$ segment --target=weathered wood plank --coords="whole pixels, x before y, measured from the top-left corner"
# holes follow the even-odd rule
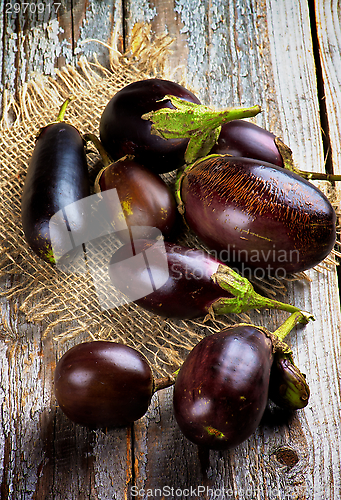
[[[16,2],[12,0],[1,0],[0,7],[4,15],[0,17],[0,30],[2,49],[0,57],[1,76],[0,81],[0,110],[2,105],[3,91],[10,96],[18,96],[19,90],[23,84],[32,78],[35,72],[54,76],[55,68],[70,64],[77,64],[77,60],[80,54],[84,55],[90,60],[94,60],[94,52],[101,64],[109,65],[108,49],[105,45],[110,46],[117,41],[121,50],[123,28],[122,17],[123,9],[121,0],[111,0],[104,2],[96,0],[77,0],[72,4],[71,0],[62,0],[56,3],[49,0],[42,0],[38,2]],[[90,40],[99,40],[101,43]]]
[[[340,36],[341,28],[341,7],[339,2],[331,0],[322,1],[318,0],[315,2],[317,39],[322,70],[324,97],[329,128],[329,137],[334,171],[340,173],[341,157],[341,141],[340,137],[341,119],[341,72],[339,63],[341,51],[341,40]]]

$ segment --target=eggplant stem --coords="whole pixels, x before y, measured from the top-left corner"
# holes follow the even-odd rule
[[[240,313],[254,309],[261,309],[266,308],[283,310],[289,312],[300,312],[300,309],[295,306],[262,296],[255,291],[253,286],[249,281],[227,266],[220,263],[216,272],[210,278],[223,289],[230,293],[235,297],[227,298],[221,298],[212,304],[213,311],[218,314]]]
[[[307,180],[325,180],[331,182],[337,181],[341,181],[341,175],[324,173],[316,172],[310,172],[301,170],[295,167],[293,159],[292,151],[280,138],[276,137],[275,139],[275,143],[283,161],[283,168],[292,172]]]
[[[154,379],[154,383],[153,392],[154,393],[162,389],[167,388],[175,384],[176,376],[177,376],[180,369],[180,368],[173,373],[165,377]]]
[[[65,100],[60,108],[58,115],[56,119],[56,122],[60,122],[64,120],[65,113],[68,106],[70,102],[75,98],[72,97],[70,97]]]
[[[89,133],[87,133],[83,135],[83,139],[87,142],[92,142],[101,156],[104,167],[106,167],[113,163],[113,161],[109,155],[106,151],[103,145],[99,139],[95,134]]]
[[[310,320],[315,321],[314,316],[307,312],[303,311],[293,312],[287,319],[273,334],[281,341],[288,335],[297,324],[307,324]]]
[[[234,108],[219,110],[214,110],[204,105],[189,102],[171,95],[167,95],[159,101],[170,101],[175,109],[169,108],[163,108],[142,115],[142,119],[152,121],[151,133],[156,135],[164,139],[174,139],[187,138],[189,141],[185,154],[185,161],[187,164],[192,163],[200,157],[206,156],[211,150],[218,139],[222,125],[230,121],[237,119],[248,118],[256,116],[261,111],[261,107],[257,105],[247,108]]]

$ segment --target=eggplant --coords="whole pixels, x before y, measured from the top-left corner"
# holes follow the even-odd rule
[[[176,192],[179,207],[187,224],[208,247],[215,252],[219,259],[239,268],[242,274],[250,277],[252,274],[262,279],[265,275],[274,275],[278,278],[285,278],[288,273],[297,273],[312,268],[321,262],[333,249],[336,238],[336,214],[327,197],[316,187],[295,173],[271,164],[253,159],[220,155],[210,155],[187,167],[178,178]]]
[[[123,241],[130,241],[130,235],[133,226],[135,238],[146,238],[153,237],[155,227],[159,229],[165,238],[171,238],[175,232],[176,222],[179,222],[174,194],[161,177],[137,162],[133,157],[127,156],[113,162],[96,136],[92,134],[85,134],[84,140],[93,142],[101,155],[103,167],[97,175],[94,186],[94,192],[99,193],[115,189],[117,193],[120,203],[119,207],[108,198],[106,200],[108,207],[108,215],[115,226],[115,220],[121,217],[123,213],[128,230],[123,233],[120,231],[118,235]]]
[[[260,423],[267,404],[270,377],[274,351],[287,351],[281,341],[298,322],[307,323],[312,317],[304,313],[299,312],[293,314],[273,335],[264,328],[253,325],[243,324],[229,327],[219,332],[206,337],[197,344],[186,358],[176,377],[173,395],[173,407],[176,420],[183,434],[192,442],[205,448],[223,450],[235,447],[252,435]]]
[[[126,296],[128,300],[132,301],[149,311],[164,317],[186,319],[191,319],[211,314],[217,314],[238,313],[255,308],[270,308],[286,310],[290,312],[299,311],[295,306],[264,297],[256,293],[249,281],[205,252],[168,242],[140,239],[134,239],[132,243],[121,246],[113,255],[109,267],[109,276],[114,287]]]
[[[199,99],[191,92],[180,85],[170,81],[154,78],[131,83],[116,93],[108,103],[101,116],[99,129],[101,142],[108,153],[115,161],[127,155],[133,155],[135,160],[158,174],[168,172],[179,168],[183,163],[184,154],[188,143],[188,139],[172,139],[166,140],[151,133],[151,121],[142,119],[142,115],[154,110],[173,107],[169,99],[164,100],[165,96],[169,94],[176,96],[182,100],[200,104]]]
[[[64,249],[69,249],[71,229],[74,236],[83,231],[86,224],[81,209],[76,202],[90,195],[90,186],[88,170],[83,138],[75,127],[63,121],[64,113],[69,102],[69,98],[62,106],[56,122],[49,124],[41,129],[37,137],[25,179],[21,202],[21,215],[22,225],[26,240],[31,248],[40,258],[49,263],[55,264],[64,256]],[[64,224],[50,226],[51,218],[59,212],[63,213]],[[72,208],[66,212],[62,212],[69,204]],[[53,244],[51,240],[51,230],[53,230]]]
[[[278,406],[292,411],[306,407],[309,401],[310,394],[310,390],[306,380],[306,376],[302,374],[298,367],[295,365],[291,353],[276,352],[271,370],[269,389],[269,398]]]
[[[211,150],[211,154],[229,155],[236,157],[245,157],[263,161],[282,167],[284,167],[283,159],[278,146],[279,139],[275,135],[251,122],[243,120],[233,120],[223,125],[222,125],[218,140]]]
[[[93,341],[79,344],[68,350],[59,360],[56,366],[54,376],[54,390],[57,401],[64,414],[75,423],[92,428],[115,427],[127,426],[144,415],[148,409],[152,396],[156,391],[174,384],[174,380],[172,376],[157,379],[153,377],[152,370],[146,358],[135,349],[124,344],[108,341]]]

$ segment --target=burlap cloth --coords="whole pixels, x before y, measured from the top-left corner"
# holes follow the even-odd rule
[[[132,33],[130,47],[125,55],[110,50],[110,68],[105,68],[96,62],[91,64],[84,58],[80,58],[78,67],[66,67],[58,71],[56,78],[49,78],[39,75],[23,88],[18,100],[14,101],[4,94],[4,107],[1,128],[0,155],[1,159],[0,240],[0,273],[3,286],[1,295],[9,299],[15,314],[25,314],[24,322],[40,323],[43,336],[51,336],[57,340],[69,339],[81,334],[93,339],[110,339],[133,346],[147,356],[156,374],[163,376],[178,367],[186,355],[202,337],[240,319],[246,321],[248,317],[234,315],[191,321],[174,321],[150,314],[134,304],[126,305],[115,309],[103,310],[97,299],[91,276],[66,274],[38,259],[27,244],[22,231],[20,206],[22,190],[28,165],[34,146],[35,138],[40,128],[55,119],[63,101],[71,95],[75,97],[67,109],[65,120],[79,129],[80,133],[93,133],[97,135],[100,116],[109,99],[120,89],[134,81],[151,77],[167,77],[165,66],[172,40],[166,35],[150,41],[150,27],[136,26]],[[17,335],[16,328],[8,319],[8,314],[2,314],[2,323],[6,333],[13,338]],[[89,151],[88,160],[91,176],[95,175],[99,160],[95,151]],[[194,236],[187,233],[183,242],[193,246],[198,244]],[[166,179],[172,183],[172,175]],[[273,287],[267,291],[274,293]]]

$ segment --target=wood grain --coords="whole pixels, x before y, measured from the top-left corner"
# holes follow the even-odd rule
[[[0,490],[2,499],[106,499],[185,498],[187,490],[201,500],[217,498],[246,499],[339,499],[341,495],[340,460],[340,349],[339,333],[341,321],[336,270],[308,271],[309,281],[289,283],[287,300],[315,314],[316,321],[303,328],[296,328],[289,339],[298,365],[306,374],[312,392],[308,407],[291,415],[270,405],[256,433],[236,449],[223,452],[202,452],[182,436],[172,413],[172,388],[164,390],[154,396],[148,413],[130,428],[105,432],[86,430],[70,423],[57,406],[53,393],[53,369],[58,358],[81,337],[63,344],[41,338],[42,325],[27,324],[15,301],[1,301],[4,323],[1,327],[0,360],[1,377],[0,456]],[[264,111],[255,121],[280,136],[292,147],[295,160],[302,169],[324,171],[324,157],[314,56],[308,5],[307,0],[213,0],[194,3],[186,0],[90,1],[75,1],[72,13],[67,2],[63,2],[64,11],[52,24],[52,29],[40,28],[23,42],[22,19],[0,18],[2,87],[15,94],[34,69],[53,75],[53,69],[65,63],[75,64],[80,53],[92,58],[95,50],[102,62],[109,63],[108,49],[96,42],[82,43],[94,37],[109,45],[115,38],[123,46],[128,44],[129,33],[136,21],[148,21],[157,35],[166,31],[176,39],[168,63],[169,75],[185,82],[195,90],[203,101],[218,107],[260,103]],[[340,7],[336,0],[316,1],[316,20],[334,170],[340,170],[340,99],[341,77],[338,61],[340,57]],[[280,312],[261,314],[255,312],[251,316],[252,321],[274,330],[287,316]]]

